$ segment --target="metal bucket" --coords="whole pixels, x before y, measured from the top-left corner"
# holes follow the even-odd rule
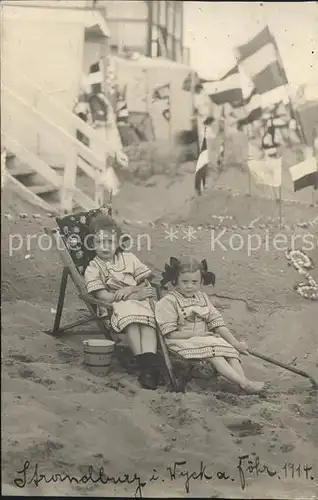
[[[115,347],[115,342],[105,339],[91,339],[83,341],[84,351],[84,364],[89,371],[95,375],[100,376],[104,376],[108,374],[111,368],[111,364],[114,353]]]

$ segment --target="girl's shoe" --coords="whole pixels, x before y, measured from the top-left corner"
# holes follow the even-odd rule
[[[144,353],[136,356],[136,360],[138,364],[140,371],[138,379],[141,386],[146,389],[153,390],[157,389],[158,385],[158,380],[157,359],[157,355],[153,353]]]

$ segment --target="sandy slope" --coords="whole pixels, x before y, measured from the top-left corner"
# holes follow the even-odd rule
[[[197,369],[184,395],[169,392],[164,370],[159,391],[151,392],[139,389],[133,367],[125,371],[116,360],[110,375],[105,379],[95,377],[86,372],[82,364],[81,340],[87,337],[87,329],[80,335],[55,339],[43,332],[52,325],[53,315],[50,309],[56,307],[61,268],[54,251],[41,251],[33,238],[31,247],[10,254],[8,245],[10,234],[21,234],[25,243],[27,235],[42,235],[44,224],[53,225],[52,219],[2,219],[2,276],[3,280],[2,341],[3,494],[60,495],[66,494],[134,496],[140,481],[146,483],[141,489],[144,496],[208,497],[227,496],[234,498],[318,498],[318,447],[317,401],[306,380],[250,357],[243,360],[249,377],[270,382],[270,388],[266,397],[244,396],[222,380],[217,380],[203,369]],[[150,251],[142,244],[139,256],[157,271],[170,256],[183,252],[207,258],[217,277],[217,289],[208,291],[239,339],[244,339],[254,348],[308,371],[318,378],[317,304],[301,298],[291,289],[300,276],[287,265],[283,251],[268,251],[264,246],[249,257],[245,247],[240,251],[216,249],[211,252],[211,235],[208,229],[197,231],[195,240],[187,243],[179,226],[179,240],[168,242],[164,227],[129,224],[123,226],[137,242],[138,234],[147,232],[150,238]],[[163,216],[163,212],[178,212],[176,197],[178,184],[169,188],[126,186],[127,198],[121,193],[116,202],[120,217],[132,220],[149,220]],[[213,215],[232,214],[240,224],[248,225],[252,218],[251,209],[246,210],[246,197],[226,198],[219,191],[209,190],[202,198],[200,207],[191,202],[190,190],[183,189],[187,182],[181,179],[185,205],[194,222],[212,219],[209,198],[213,199]],[[21,489],[22,468],[27,459],[30,463],[27,479],[31,479],[37,462],[39,475],[68,474],[81,478],[92,464],[96,472],[101,466],[109,477],[108,484],[69,485],[69,480],[26,485]],[[248,472],[246,460],[242,465],[246,482],[245,490],[237,467],[242,454],[278,472],[274,478],[251,466]],[[33,213],[33,208],[15,196],[13,202],[8,190],[3,200],[3,211]],[[85,313],[70,287],[65,320],[73,320]],[[314,219],[314,210],[306,211],[290,211],[289,221]],[[185,472],[199,474],[201,460],[206,477],[189,480],[189,492]],[[167,468],[177,461],[188,461],[177,469],[174,480]],[[125,484],[114,486],[111,477],[123,477],[127,473]],[[263,203],[260,209],[265,218],[271,215],[268,203]],[[291,469],[281,469],[286,462],[295,464],[294,478]],[[315,230],[316,226],[297,230],[300,235]],[[225,245],[235,230],[229,228],[224,237]],[[318,264],[318,249],[310,253]],[[306,477],[305,464],[314,466]],[[274,235],[277,229],[271,228],[270,235]],[[258,231],[264,238],[265,228]],[[247,238],[247,230],[241,232]],[[286,229],[288,237],[293,233]]]

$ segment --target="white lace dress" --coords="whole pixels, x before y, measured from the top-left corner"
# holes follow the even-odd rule
[[[239,353],[232,345],[216,334],[213,334],[213,330],[220,326],[225,326],[224,320],[219,312],[211,303],[206,293],[198,291],[193,298],[186,298],[177,291],[174,290],[167,293],[156,305],[156,319],[162,333],[166,338],[166,342],[169,349],[188,359],[195,358],[223,357],[228,358],[235,358],[239,359]],[[185,339],[173,338],[173,332],[177,330],[185,333]],[[191,338],[188,338],[190,332]]]
[[[89,264],[86,269],[84,276],[88,293],[95,292],[99,290],[106,290],[112,292],[116,291],[126,286],[132,286],[137,285],[152,274],[150,269],[145,265],[133,254],[129,252],[122,252],[117,255],[113,262],[103,260],[96,256]],[[148,299],[140,301],[139,300],[127,299],[129,300],[114,302],[112,305],[113,311],[111,317],[111,325],[116,332],[122,332],[129,324],[138,323],[148,325],[155,328],[155,318]],[[99,308],[99,315],[104,317],[108,315],[107,309]]]

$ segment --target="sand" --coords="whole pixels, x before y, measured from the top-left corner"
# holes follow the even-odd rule
[[[111,373],[105,379],[88,373],[83,366],[82,340],[89,337],[91,327],[82,327],[81,335],[65,335],[57,339],[44,332],[52,327],[57,301],[62,267],[54,250],[42,251],[37,244],[45,226],[54,227],[54,220],[25,201],[8,185],[3,193],[2,212],[2,494],[14,495],[149,496],[313,499],[318,497],[318,421],[317,400],[308,380],[250,356],[242,359],[248,377],[270,383],[268,391],[263,397],[244,395],[230,384],[216,377],[204,367],[197,366],[184,394],[171,392],[163,367],[160,386],[155,392],[139,388],[133,365],[125,369],[114,359]],[[318,379],[317,303],[301,298],[292,288],[301,277],[288,265],[283,251],[263,247],[249,256],[246,245],[240,250],[211,248],[211,230],[207,224],[215,224],[216,216],[227,215],[233,217],[222,241],[226,246],[236,230],[231,225],[247,226],[259,215],[267,225],[269,217],[274,217],[273,201],[250,200],[243,196],[230,197],[222,191],[210,188],[198,202],[192,199],[192,183],[185,171],[174,183],[159,176],[148,181],[148,187],[126,183],[119,196],[114,200],[118,218],[127,220],[122,226],[137,241],[138,234],[148,233],[150,240],[150,252],[143,243],[137,255],[158,273],[171,255],[190,253],[200,258],[206,257],[217,277],[216,288],[207,290],[238,339],[246,341],[251,348],[307,371]],[[297,205],[285,210],[286,236],[312,234],[317,235],[317,225],[301,228],[292,224],[315,219],[317,208]],[[74,321],[86,313],[71,284],[68,290],[63,321]],[[176,226],[183,218],[185,223],[202,225],[191,242],[184,239],[183,227]],[[11,234],[20,234],[23,241],[22,249],[9,253],[9,243]],[[273,238],[279,230],[273,226],[257,228],[259,236]],[[177,228],[179,239],[170,242],[167,238],[167,227]],[[309,253],[318,265],[318,246]],[[97,480],[101,466],[104,471],[104,484]],[[248,229],[241,229],[240,234],[247,239]],[[77,479],[71,485],[67,474]],[[28,213],[28,218],[19,218],[20,213]],[[156,226],[145,222],[158,219]],[[31,218],[35,211],[43,218]],[[9,220],[4,215],[7,211],[13,215]],[[317,267],[312,274],[318,280]],[[158,222],[168,220],[166,227]]]

